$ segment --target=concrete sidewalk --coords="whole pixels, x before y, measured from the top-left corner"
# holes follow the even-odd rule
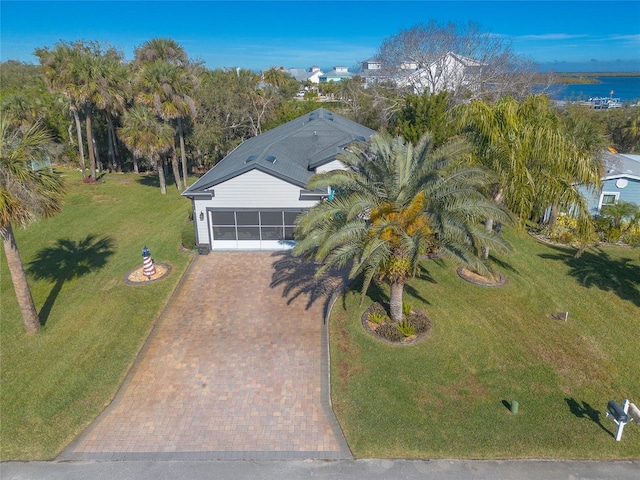
[[[500,461],[437,460],[423,461],[369,459],[360,460],[322,461],[318,460],[296,461],[180,461],[54,462],[5,463],[0,465],[0,479],[7,480],[196,480],[213,479],[238,480],[273,479],[283,480],[320,479],[434,480],[616,480],[637,480],[640,476],[640,461],[599,462],[581,461],[544,461],[540,460]]]

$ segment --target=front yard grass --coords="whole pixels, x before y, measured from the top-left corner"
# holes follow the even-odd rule
[[[332,404],[355,457],[430,458],[536,458],[607,459],[640,458],[640,426],[628,423],[620,443],[613,438],[617,425],[605,416],[608,400],[640,402],[640,266],[640,249],[595,247],[574,259],[575,250],[541,244],[526,234],[506,232],[516,251],[493,262],[509,281],[500,288],[479,286],[460,280],[451,261],[424,261],[430,275],[409,281],[404,300],[425,311],[433,323],[429,338],[413,346],[391,346],[378,342],[364,331],[359,317],[372,301],[388,301],[388,290],[373,286],[361,306],[357,284],[335,304],[330,324]],[[555,320],[547,315],[569,311],[568,321]],[[509,413],[512,400],[519,401],[519,414]]]
[[[191,205],[172,188],[163,196],[150,177],[131,175],[106,175],[104,183],[84,185],[78,172],[64,171],[68,192],[63,210],[58,216],[14,231],[37,309],[45,324],[40,333],[26,336],[4,255],[0,254],[1,330],[0,347],[2,358],[0,403],[0,455],[3,460],[18,459],[22,460],[49,459],[55,456],[100,413],[113,397],[159,314],[193,256],[180,251],[181,236]],[[169,264],[173,269],[166,278],[145,286],[127,286],[124,281],[129,271],[142,266],[142,248],[146,244],[156,262]]]

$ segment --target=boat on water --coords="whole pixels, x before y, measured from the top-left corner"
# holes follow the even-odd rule
[[[606,109],[621,108],[623,104],[622,103],[620,98],[614,98],[612,96],[608,97],[592,97],[580,103],[595,109]]]

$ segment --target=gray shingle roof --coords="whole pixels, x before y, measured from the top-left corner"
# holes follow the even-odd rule
[[[640,157],[634,158],[638,156],[632,155],[615,154],[608,151],[604,151],[602,159],[605,172],[605,177],[609,177],[619,175],[629,175],[640,176]]]
[[[334,160],[338,154],[342,153],[347,145],[357,140],[366,141],[377,132],[325,109],[321,108],[243,142],[186,190],[183,195],[189,197],[251,170],[256,169],[264,172],[303,188],[314,173],[314,169]]]

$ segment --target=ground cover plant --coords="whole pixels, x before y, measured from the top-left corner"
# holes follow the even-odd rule
[[[190,209],[189,202],[172,189],[166,196],[159,194],[155,178],[130,174],[106,175],[101,183],[84,184],[79,172],[62,170],[68,190],[62,211],[55,217],[35,223],[25,229],[15,228],[15,234],[43,329],[35,335],[26,335],[4,256],[0,254],[0,278],[2,313],[0,318],[2,363],[0,400],[1,410],[1,459],[48,459],[54,457],[110,402],[156,319],[192,258],[179,247]],[[130,271],[142,266],[142,247],[149,246],[154,261],[171,265],[171,273],[165,278],[145,286],[129,286],[123,281]]]
[[[505,232],[514,249],[511,255],[492,257],[493,265],[509,279],[503,287],[485,287],[462,281],[451,261],[424,261],[429,273],[408,282],[405,299],[428,314],[432,324],[428,338],[412,346],[395,346],[382,343],[364,331],[360,315],[374,301],[387,301],[389,293],[384,286],[372,285],[362,305],[357,284],[335,304],[330,325],[332,404],[355,457],[448,458],[570,458],[607,459],[640,457],[640,426],[627,424],[621,442],[614,440],[616,424],[605,416],[608,400],[640,402],[640,384],[636,378],[640,359],[640,250],[620,247],[589,248],[577,259],[572,248],[544,244],[523,233]],[[514,416],[509,408],[513,399],[519,402],[519,411]],[[557,312],[570,312],[565,322]]]

